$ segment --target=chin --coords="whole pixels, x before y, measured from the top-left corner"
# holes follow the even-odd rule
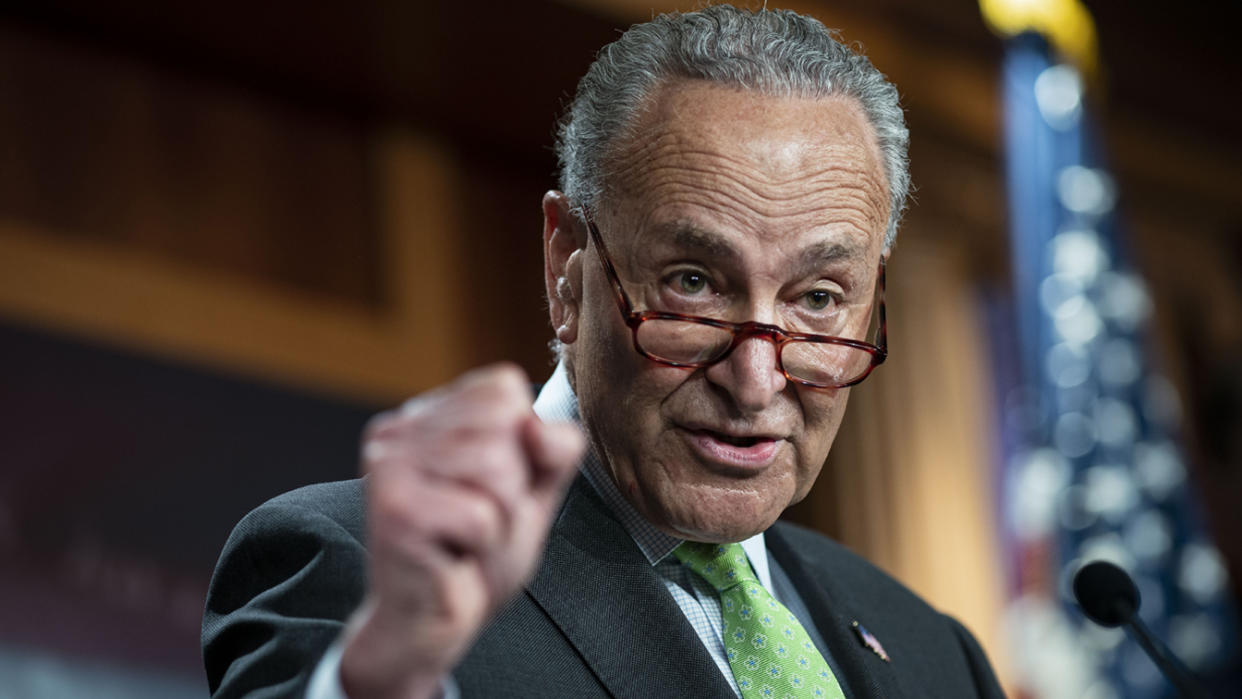
[[[666,490],[659,508],[663,514],[656,526],[679,538],[712,543],[730,543],[742,541],[769,528],[786,507],[773,501],[771,493],[759,493],[742,489],[726,490],[700,484],[696,486],[675,486]]]
[[[777,518],[773,518],[760,523],[731,521],[722,522],[706,521],[700,520],[673,527],[668,533],[683,539],[708,543],[734,543],[743,541],[766,530]]]

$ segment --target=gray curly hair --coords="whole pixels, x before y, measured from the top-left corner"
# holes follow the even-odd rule
[[[786,10],[749,11],[718,4],[696,12],[664,14],[627,30],[618,40],[604,47],[579,83],[575,97],[560,125],[556,148],[560,164],[560,189],[574,202],[596,209],[604,189],[608,159],[613,149],[630,135],[647,98],[669,81],[680,79],[704,80],[775,96],[802,96],[814,98],[841,95],[856,98],[875,132],[888,183],[890,211],[885,237],[885,248],[893,245],[910,187],[907,152],[909,136],[896,88],[863,56],[841,43],[834,32],[815,19]]]

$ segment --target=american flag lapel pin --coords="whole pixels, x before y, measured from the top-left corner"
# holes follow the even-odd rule
[[[857,637],[862,644],[873,652],[885,662],[890,662],[890,658],[877,638],[856,620],[852,622],[851,627]]]

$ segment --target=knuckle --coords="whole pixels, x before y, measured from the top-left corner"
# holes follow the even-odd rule
[[[396,497],[391,490],[380,488],[371,490],[369,501],[369,516],[379,524],[391,524],[395,520],[404,518],[405,503],[403,499]]]
[[[524,392],[529,389],[527,377],[523,369],[516,364],[511,362],[502,362],[495,365],[494,369],[497,383],[502,386],[510,390],[516,390]]]
[[[374,473],[385,460],[385,457],[390,451],[384,440],[373,438],[368,438],[363,443],[361,447],[361,459],[364,473]]]
[[[500,517],[496,507],[483,496],[468,498],[460,508],[458,514],[461,518],[463,528],[466,532],[466,536],[472,540],[484,543],[489,543],[495,540],[500,527]]]
[[[368,515],[372,521],[372,528],[382,531],[392,532],[418,530],[422,525],[421,508],[407,496],[403,489],[395,488],[379,488],[371,492]]]
[[[504,482],[524,472],[525,464],[518,446],[512,440],[493,433],[485,438],[475,442],[471,469],[488,482],[497,481]]]
[[[402,416],[410,416],[419,414],[424,406],[435,398],[424,395],[419,395],[406,400],[397,408],[396,412]]]
[[[399,473],[412,473],[417,472],[422,461],[420,455],[426,452],[425,445],[421,445],[408,435],[393,433],[389,433],[382,436],[374,437],[364,442],[360,448],[361,470],[365,473],[390,485],[400,480]]]
[[[475,415],[474,419],[460,421],[445,427],[440,437],[447,444],[461,447],[469,445],[476,449],[485,448],[493,439],[493,431],[487,421],[481,416]]]
[[[510,402],[520,400],[529,401],[532,397],[528,378],[524,370],[513,362],[499,362],[470,372],[465,383],[471,388],[479,391],[493,400],[502,399]]]
[[[370,417],[364,426],[362,434],[364,442],[377,438],[389,431],[393,428],[398,416],[396,412],[391,410],[380,412]]]

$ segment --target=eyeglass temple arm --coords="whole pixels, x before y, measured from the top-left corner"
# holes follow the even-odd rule
[[[581,207],[584,219],[587,225],[590,238],[596,247],[599,259],[604,267],[610,282],[614,289],[618,305],[623,317],[630,324],[634,315],[632,302],[622,285],[596,225],[588,209],[584,203]]]
[[[878,331],[877,346],[886,358],[888,353],[887,342],[886,301],[886,260],[882,256],[879,263],[878,275],[879,297],[879,326]]]

